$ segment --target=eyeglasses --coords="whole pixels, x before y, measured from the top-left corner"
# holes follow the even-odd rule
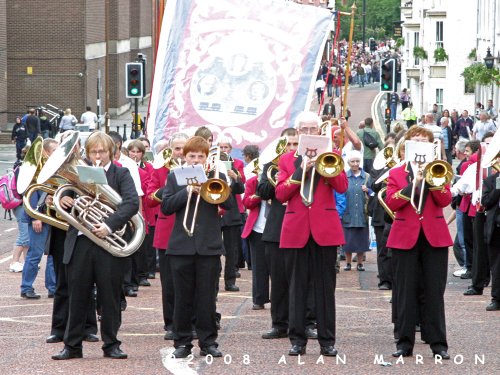
[[[93,151],[89,151],[89,155],[94,156],[98,155],[97,154],[101,155],[101,156],[106,154],[109,151],[105,150],[91,150]]]
[[[314,127],[300,127],[299,132],[305,134],[318,134],[319,132],[319,130],[317,126],[312,126]]]

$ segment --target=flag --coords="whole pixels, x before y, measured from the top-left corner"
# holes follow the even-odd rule
[[[321,53],[330,29],[331,15],[327,9],[302,5],[281,0],[256,0],[244,2],[229,0],[208,1],[204,0],[170,0],[166,5],[157,53],[147,127],[147,132],[153,145],[179,131],[192,135],[197,127],[206,126],[214,133],[214,139],[229,137],[233,142],[233,147],[241,148],[248,144],[257,144],[262,149],[271,141],[279,136],[283,128],[293,126],[294,118],[309,105],[314,92],[313,87],[320,65]]]

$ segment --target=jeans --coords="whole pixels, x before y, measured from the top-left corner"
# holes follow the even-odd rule
[[[27,142],[27,139],[23,139],[21,140],[17,139],[16,142],[16,156],[18,160],[21,160],[22,149],[26,146]]]
[[[464,213],[458,208],[456,210],[456,222],[458,241],[460,247],[463,253],[463,255],[464,265],[466,262],[466,251],[464,238],[463,225],[463,217]]]
[[[28,223],[22,220],[24,213],[24,208],[23,204],[22,204],[14,209],[14,214],[16,218],[18,226],[18,235],[16,239],[15,246],[29,247],[29,238]]]
[[[46,241],[48,236],[49,227],[46,223],[42,225],[42,230],[40,233],[36,233],[33,229],[32,225],[28,223],[28,228],[30,240],[30,246],[27,253],[22,274],[21,293],[25,293],[34,290],[33,285],[34,282],[38,273],[38,266],[44,253]],[[45,285],[50,294],[55,292],[55,274],[52,260],[52,256],[48,258],[45,273]]]
[[[49,138],[49,130],[43,130],[41,136],[42,134],[43,139]]]
[[[396,120],[397,105],[396,103],[392,103],[390,104],[391,114],[391,120]]]

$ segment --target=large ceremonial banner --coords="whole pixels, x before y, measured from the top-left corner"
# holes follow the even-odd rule
[[[258,144],[262,149],[268,142],[277,137],[283,128],[291,126],[297,114],[309,107],[320,62],[322,49],[327,37],[332,15],[327,9],[307,6],[281,0],[257,0],[238,2],[231,0],[169,0],[165,11],[157,55],[147,128],[148,134],[154,144],[178,131],[193,134],[195,129],[204,124],[215,133],[215,139],[225,136],[232,138],[234,147],[240,148],[247,144]]]

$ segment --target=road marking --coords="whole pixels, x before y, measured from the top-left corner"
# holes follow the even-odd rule
[[[8,228],[10,229],[6,229],[5,232],[10,232],[15,230],[18,228]]]
[[[0,260],[0,264],[2,264],[12,259],[14,257],[11,255],[7,257]]]
[[[160,351],[162,362],[165,368],[171,373],[175,375],[192,375],[199,374],[195,370],[189,367],[189,363],[192,363],[192,358],[179,359],[175,359],[172,354],[175,349],[171,347],[161,348]]]

